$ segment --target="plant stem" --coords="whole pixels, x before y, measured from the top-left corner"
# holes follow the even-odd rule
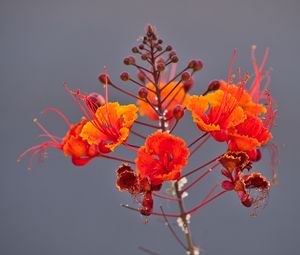
[[[157,70],[156,69],[155,63],[156,59],[154,53],[154,49],[151,41],[150,46],[150,50],[152,70],[157,99],[157,109],[159,116],[159,121],[160,127],[163,132],[167,130],[165,117],[164,114],[163,101],[161,97],[161,92],[170,82],[165,85],[162,89],[160,88],[159,79],[159,74]],[[195,255],[195,247],[192,240],[192,235],[187,218],[187,215],[182,197],[182,193],[179,188],[178,182],[177,180],[174,184],[175,191],[176,195],[178,201],[177,201],[180,212],[179,218],[180,217],[183,223],[184,228],[184,232],[187,244],[186,246],[189,253],[189,255]],[[176,76],[175,77],[179,77],[179,74]],[[177,78],[173,78],[174,80]]]
[[[194,250],[195,252],[195,247],[193,244],[191,229],[190,230],[189,224],[187,219],[187,215],[182,197],[182,193],[179,189],[178,181],[176,181],[174,185],[176,196],[178,200],[178,204],[180,212],[180,217],[183,223],[184,230],[185,230],[184,232],[187,244],[189,253],[189,255],[195,255]]]

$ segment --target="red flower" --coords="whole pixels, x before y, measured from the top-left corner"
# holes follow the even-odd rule
[[[140,174],[141,178],[149,178],[151,184],[156,185],[161,183],[164,181],[177,180],[180,176],[182,169],[186,166],[189,153],[188,149],[186,148],[185,143],[182,139],[172,135],[168,133],[163,133],[158,131],[147,138],[145,145],[141,147],[138,151],[138,155],[136,159],[137,172]]]
[[[223,180],[222,185],[223,189],[228,190],[226,191],[234,190],[237,194],[242,204],[247,207],[251,207],[254,203],[256,209],[262,201],[266,198],[268,194],[267,194],[270,188],[270,184],[262,174],[257,172],[248,175],[244,175],[240,169],[236,169],[234,174],[227,170],[222,170],[222,174],[231,180]],[[254,189],[259,192],[259,195],[254,198],[251,196],[250,191]]]
[[[29,169],[31,169],[32,161],[37,154],[39,154],[39,159],[42,160],[46,155],[45,150],[49,147],[55,148],[59,150],[63,151],[65,156],[71,157],[72,163],[77,166],[82,166],[86,164],[95,157],[99,156],[99,147],[95,145],[90,145],[85,141],[81,138],[80,134],[83,127],[87,122],[84,117],[79,123],[72,125],[61,112],[56,109],[50,108],[48,109],[54,111],[64,118],[66,122],[69,126],[69,129],[65,136],[61,138],[53,135],[49,133],[45,127],[36,119],[34,121],[43,132],[45,134],[41,135],[49,138],[49,140],[45,142],[35,146],[31,147],[24,152],[20,155],[18,161],[20,161],[23,157],[29,153],[31,153],[30,161],[29,165]]]
[[[245,151],[250,157],[253,161],[253,154],[256,159],[256,155],[257,147],[264,145],[272,138],[272,135],[268,129],[264,126],[262,121],[258,116],[252,115],[248,113],[245,121],[234,127],[228,130],[228,138],[227,142],[230,150],[239,151]]]

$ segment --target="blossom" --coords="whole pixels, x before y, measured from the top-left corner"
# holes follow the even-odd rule
[[[161,89],[161,100],[164,100],[162,104],[163,108],[165,108],[165,119],[173,119],[173,108],[178,105],[186,106],[188,95],[183,88],[183,83],[171,82],[166,86],[166,82],[159,82],[159,89]],[[152,82],[145,85],[148,90],[147,98],[148,102],[147,101],[142,100],[138,100],[139,111],[141,115],[146,117],[152,120],[159,120],[158,115],[152,107],[147,103],[150,102],[153,106],[157,105],[158,99],[156,93],[155,94],[156,89]]]
[[[69,122],[61,112],[56,109],[54,109],[55,112],[61,115],[69,126],[69,129],[65,136],[61,138],[53,135],[49,133],[45,127],[36,119],[33,120],[43,132],[43,136],[45,136],[50,139],[45,142],[35,146],[33,146],[28,149],[19,156],[18,161],[20,161],[23,157],[29,153],[31,153],[29,168],[31,169],[32,161],[37,154],[40,155],[39,159],[42,160],[46,155],[45,150],[49,147],[51,147],[62,151],[66,157],[70,157],[74,165],[78,166],[82,166],[86,164],[91,160],[96,157],[100,155],[98,146],[89,144],[81,138],[80,134],[84,126],[87,122],[85,118],[82,118],[80,122],[75,124],[70,124]]]
[[[245,121],[234,127],[228,130],[228,139],[227,143],[230,150],[250,152],[261,146],[266,144],[272,137],[271,133],[263,124],[262,120],[258,117],[249,113],[248,113]]]
[[[112,151],[118,146],[127,140],[129,135],[129,132],[134,122],[137,118],[137,113],[138,109],[135,105],[131,104],[127,105],[121,105],[116,102],[114,103],[108,103],[104,105],[99,107],[94,114],[94,118],[85,124],[80,134],[83,140],[87,141],[90,145],[95,144],[104,144],[103,149],[107,150]]]
[[[186,166],[189,153],[188,149],[186,148],[184,140],[180,138],[170,134],[164,132],[157,131],[146,139],[145,145],[140,148],[137,153],[136,163],[137,171],[140,174],[141,178],[149,178],[151,184],[156,185],[161,183],[165,181],[177,180],[180,176],[182,169]]]
[[[249,159],[248,155],[244,152],[240,151],[228,151],[224,154],[218,159],[221,164],[231,173],[234,170],[238,168],[240,169],[244,169],[244,168],[249,166]]]
[[[197,125],[200,130],[211,133],[217,141],[225,141],[227,137],[226,135],[227,129],[235,126],[241,123],[246,119],[246,115],[242,108],[238,105],[239,103],[237,99],[229,93],[221,90],[218,90],[214,92],[206,95],[194,96],[190,97],[187,105],[187,109],[191,111],[193,120]]]
[[[229,84],[226,82],[222,80],[220,80],[220,89],[225,92],[226,91],[231,95],[235,97],[238,101],[238,104],[245,112],[250,113],[254,115],[259,115],[267,112],[267,110],[265,106],[257,102],[254,102],[254,98],[244,89],[241,90],[241,88],[234,84]]]
[[[236,192],[242,204],[247,207],[251,207],[254,204],[257,208],[261,202],[265,199],[270,188],[270,184],[262,174],[258,172],[254,172],[245,176],[242,171],[237,168],[233,174],[228,171],[222,171],[223,174],[231,180],[223,180],[222,185],[223,189],[228,191],[233,190]],[[255,198],[251,196],[250,191],[254,189],[259,193]]]

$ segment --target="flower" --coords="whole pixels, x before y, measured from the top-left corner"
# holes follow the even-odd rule
[[[234,127],[228,130],[228,138],[227,142],[230,150],[250,152],[263,145],[267,143],[272,137],[271,133],[263,124],[262,120],[258,117],[249,113],[248,113],[245,121]]]
[[[165,181],[177,180],[180,176],[181,171],[186,165],[189,154],[189,150],[186,148],[184,140],[180,138],[165,132],[161,132],[157,131],[146,139],[145,145],[140,148],[137,153],[138,155],[135,161],[137,167],[136,171],[140,174],[141,178],[149,178],[152,185],[156,185],[161,183]]]
[[[218,159],[221,164],[230,172],[234,171],[233,170],[238,168],[243,169],[249,166],[249,159],[248,155],[244,152],[240,151],[228,151]]]
[[[166,83],[161,82],[159,85],[159,89],[161,89],[161,100],[163,101],[162,105],[165,109],[165,119],[173,119],[173,108],[179,105],[185,106],[187,102],[188,94],[184,91],[183,87],[183,83],[171,82],[166,87]],[[141,115],[155,121],[159,119],[157,114],[154,109],[150,106],[148,102],[143,100],[138,100],[139,110]],[[156,89],[152,83],[149,83],[144,86],[148,89],[147,99],[153,106],[157,105],[158,101],[156,94],[154,93]]]
[[[187,109],[191,111],[193,120],[197,125],[199,129],[205,132],[209,132],[217,141],[225,141],[227,137],[227,129],[235,126],[241,123],[246,119],[246,115],[242,108],[237,104],[239,104],[238,100],[227,91],[218,90],[212,93],[206,95],[194,96],[190,97],[187,105]]]
[[[44,133],[42,136],[46,136],[49,140],[45,142],[35,146],[33,146],[28,149],[19,156],[18,161],[22,160],[23,157],[29,153],[31,153],[30,161],[29,165],[29,169],[31,169],[33,158],[39,153],[39,159],[41,160],[47,156],[45,150],[49,147],[55,148],[64,152],[65,157],[71,157],[72,163],[77,166],[82,166],[87,164],[91,160],[96,157],[100,155],[98,146],[89,144],[81,138],[80,134],[84,126],[87,122],[85,118],[82,118],[80,122],[76,124],[70,124],[66,117],[59,110],[52,108],[48,108],[53,111],[54,111],[64,118],[69,127],[69,129],[65,136],[61,138],[61,137],[54,136],[48,132],[46,128],[36,119],[33,120]]]
[[[270,184],[262,174],[258,172],[254,172],[248,175],[244,175],[240,169],[235,169],[234,175],[228,171],[224,171],[221,173],[231,180],[230,181],[226,180],[223,181],[222,184],[223,189],[228,191],[233,190],[236,192],[242,204],[247,207],[251,207],[254,203],[256,209],[259,205],[267,196],[270,188]],[[254,199],[252,195],[251,197],[250,191],[254,189],[259,193]]]
[[[220,89],[225,92],[226,91],[231,95],[235,97],[238,101],[239,106],[246,112],[255,115],[259,115],[267,112],[267,111],[266,107],[259,103],[254,102],[254,100],[248,92],[244,89],[241,90],[241,88],[234,84],[229,84],[226,82],[222,80],[220,80]]]
[[[102,148],[105,150],[113,151],[115,148],[127,140],[129,135],[129,132],[134,122],[138,118],[137,113],[138,109],[135,105],[131,104],[127,105],[120,105],[116,102],[114,103],[109,103],[99,107],[95,113],[94,118],[85,124],[80,134],[83,140],[86,140],[90,145],[95,144],[97,145],[102,144]]]

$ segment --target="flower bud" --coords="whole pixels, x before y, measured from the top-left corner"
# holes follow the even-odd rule
[[[137,78],[143,83],[147,82],[146,81],[146,78],[144,73],[142,71],[138,71],[137,74]]]
[[[176,55],[176,52],[175,51],[171,51],[169,54],[170,59],[171,57]]]
[[[200,71],[203,67],[203,62],[201,60],[197,60],[194,66],[193,70],[196,71]]]
[[[129,56],[125,58],[124,57],[123,63],[126,65],[131,65],[135,64],[135,58],[133,56]]]
[[[88,98],[86,102],[87,102],[87,106],[91,109],[95,109],[95,111],[96,111],[98,107],[103,106],[105,104],[105,100],[100,94],[93,92],[88,95]]]
[[[157,47],[156,45],[156,49],[159,51],[162,51],[162,47],[159,45]]]
[[[141,44],[137,47],[139,47],[139,49],[143,50],[144,49],[144,45],[142,44]]]
[[[142,54],[141,57],[142,60],[145,61],[148,59],[148,54],[146,53],[144,54]]]
[[[184,107],[182,105],[178,105],[174,107],[173,110],[173,116],[176,120],[180,120],[184,115],[185,111],[184,112]]]
[[[138,53],[139,51],[137,47],[133,47],[132,50],[133,53]]]
[[[168,51],[172,51],[172,49],[173,49],[171,45],[168,45],[165,50]]]
[[[162,62],[161,62],[157,64],[156,67],[159,72],[161,72],[165,70],[165,64]]]
[[[203,62],[200,60],[191,60],[188,65],[188,68],[192,69],[194,72],[199,71],[203,68]]]
[[[173,63],[177,63],[179,60],[179,58],[175,55],[174,54],[171,58],[171,60]]]
[[[140,98],[145,98],[143,99],[147,98],[148,94],[148,90],[145,88],[141,88],[138,90],[138,94]]]
[[[218,80],[214,80],[209,83],[207,91],[214,91],[219,89],[220,87],[220,81]]]
[[[159,43],[157,44],[162,44],[163,42],[162,38],[161,40],[160,38],[157,42]]]
[[[188,81],[189,80],[191,76],[189,72],[186,72],[182,73],[181,77],[182,81]]]
[[[184,82],[183,83],[183,87],[186,93],[187,92],[192,88],[192,87],[194,83],[194,81],[192,77],[190,79]]]
[[[130,76],[128,72],[123,72],[122,74],[121,72],[120,79],[123,81],[128,81],[130,78]]]
[[[111,83],[110,80],[109,76],[105,74],[102,74],[98,77],[99,81],[103,84],[107,84],[105,83],[110,84]]]

